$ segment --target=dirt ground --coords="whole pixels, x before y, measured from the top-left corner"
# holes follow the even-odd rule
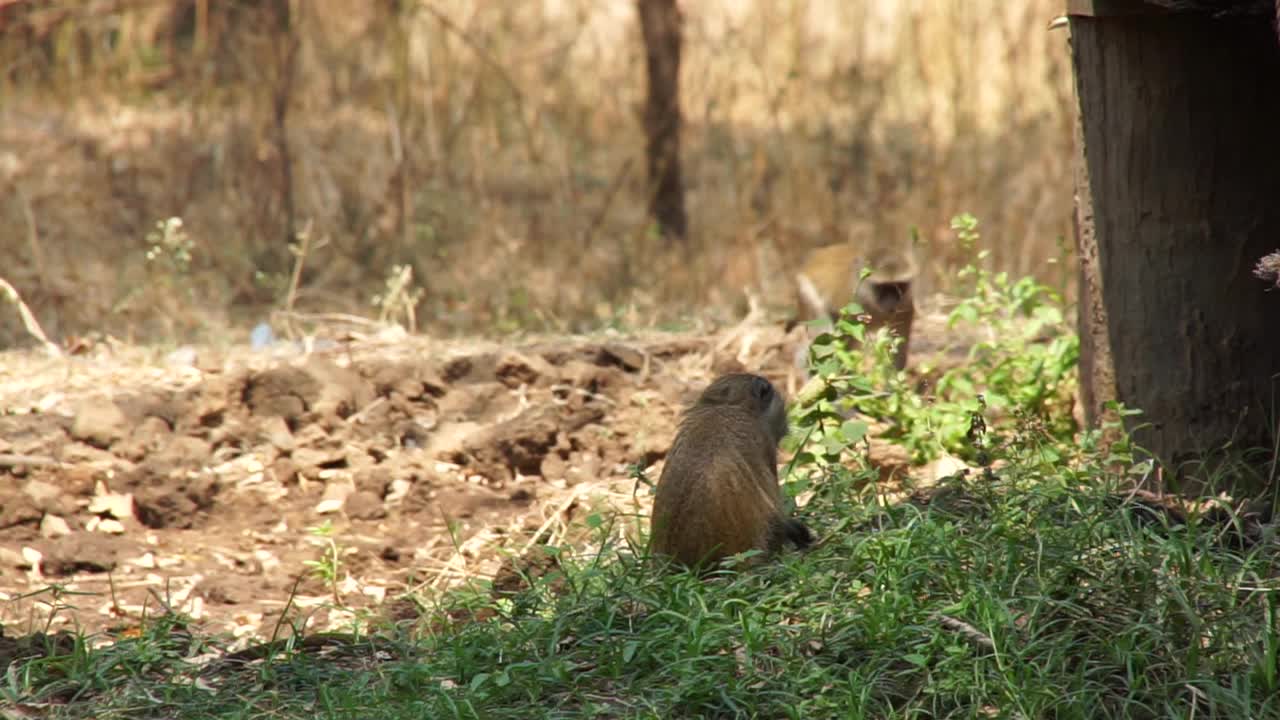
[[[534,339],[519,345],[409,337],[396,328],[370,335],[347,334],[306,347],[284,341],[266,350],[184,348],[168,353],[105,342],[55,360],[37,351],[0,353],[0,622],[9,637],[39,630],[125,631],[167,606],[188,614],[210,632],[229,632],[244,641],[271,635],[288,601],[307,618],[308,631],[331,630],[410,591],[450,586],[470,578],[492,576],[505,557],[526,551],[536,538],[561,535],[590,512],[605,512],[618,519],[613,531],[628,534],[648,513],[650,493],[631,476],[638,464],[656,481],[681,408],[717,373],[745,369],[760,372],[794,393],[789,367],[799,336],[769,324],[745,325],[709,334],[656,334]],[[337,555],[337,575],[328,582],[310,564]]]

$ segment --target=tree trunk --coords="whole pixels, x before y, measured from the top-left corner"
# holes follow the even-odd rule
[[[1086,424],[1091,427],[1109,425],[1119,418],[1104,409],[1103,403],[1116,398],[1115,380],[1108,331],[1106,308],[1103,299],[1091,191],[1084,156],[1083,120],[1078,103],[1074,119],[1074,144],[1077,155],[1074,171],[1075,203],[1072,220],[1076,239],[1078,268],[1078,333],[1080,340],[1079,372],[1080,376],[1079,398]],[[1104,439],[1109,443],[1116,439],[1113,432]]]
[[[675,0],[637,0],[640,21],[646,52],[648,87],[644,120],[648,171],[649,213],[668,242],[685,240],[687,236],[687,219],[680,165],[680,131],[682,120],[679,102],[679,73],[681,50],[681,17]]]
[[[1269,23],[1261,18],[1211,20],[1204,16],[1172,15],[1071,18],[1071,41],[1079,112],[1076,229],[1081,265],[1080,309],[1082,394],[1089,423],[1100,420],[1105,402],[1116,399],[1144,414],[1128,421],[1135,442],[1173,469],[1183,460],[1200,459],[1230,445],[1238,449],[1269,447],[1273,443],[1280,355],[1280,292],[1270,292],[1251,272],[1257,260],[1280,244],[1280,65],[1280,51]]]

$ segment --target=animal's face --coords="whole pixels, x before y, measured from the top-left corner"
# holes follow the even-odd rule
[[[907,298],[910,292],[910,281],[896,282],[869,283],[869,290],[872,296],[876,309],[888,313],[894,312]]]
[[[909,245],[875,247],[860,257],[856,269],[860,279],[855,285],[860,302],[868,311],[878,315],[892,314],[910,300],[912,282],[917,273],[914,252]],[[864,280],[860,275],[864,268],[871,271]]]

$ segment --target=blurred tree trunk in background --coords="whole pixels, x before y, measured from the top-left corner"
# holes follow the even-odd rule
[[[646,51],[648,89],[644,120],[648,171],[649,212],[668,243],[685,241],[687,236],[687,219],[680,165],[680,131],[682,119],[679,101],[679,71],[681,55],[681,17],[675,0],[637,0],[639,15]]]
[[[276,149],[280,156],[281,203],[283,208],[283,247],[288,248],[295,240],[298,232],[295,193],[294,170],[294,155],[289,136],[289,112],[293,101],[297,75],[297,58],[300,45],[300,38],[293,28],[296,22],[288,0],[273,0],[266,9],[269,16],[275,21],[273,26],[278,34],[279,42],[276,46],[275,61],[275,81],[272,93],[272,102]],[[292,262],[291,253],[285,255],[285,261],[280,270],[286,269]],[[280,257],[278,252],[268,253],[269,258]]]

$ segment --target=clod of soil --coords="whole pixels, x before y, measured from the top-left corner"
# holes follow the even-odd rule
[[[94,399],[82,402],[76,410],[70,433],[71,437],[98,448],[107,449],[114,443],[124,438],[128,431],[128,420],[123,411],[111,400]]]
[[[40,570],[48,577],[68,577],[80,573],[105,573],[116,569],[123,556],[137,550],[136,542],[125,538],[97,533],[78,533],[49,541],[43,545],[43,559]]]

